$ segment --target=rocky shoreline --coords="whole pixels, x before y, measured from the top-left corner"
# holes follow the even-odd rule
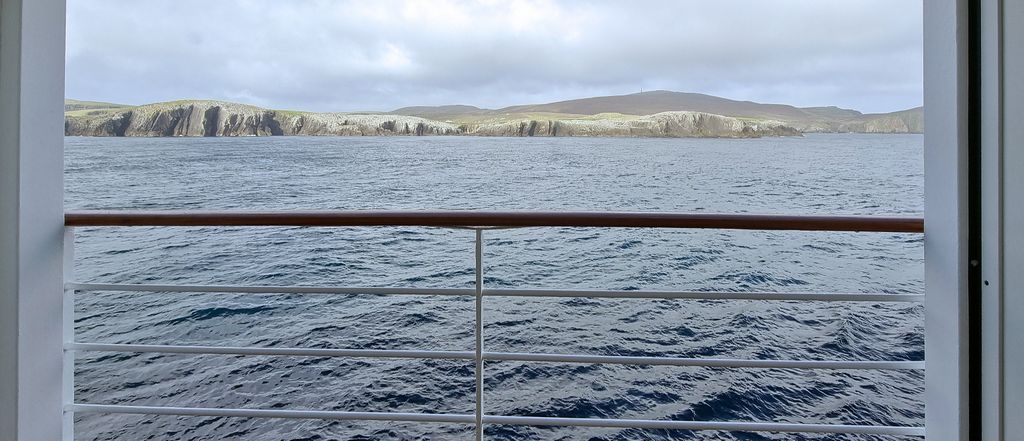
[[[320,136],[487,136],[510,137],[620,137],[749,138],[788,136],[800,136],[804,133],[919,133],[923,131],[923,112],[920,108],[883,114],[868,115],[846,109],[832,108],[811,108],[799,109],[786,106],[751,104],[775,111],[772,117],[731,116],[701,111],[678,110],[660,111],[649,114],[552,112],[545,109],[515,112],[515,108],[491,110],[462,106],[404,109],[414,115],[402,114],[402,109],[391,113],[308,112],[273,110],[250,105],[210,100],[191,100],[133,106],[67,100],[65,110],[65,136],[152,137]],[[440,110],[454,110],[457,114],[445,114]],[[724,101],[734,106],[740,102]]]
[[[741,119],[701,112],[664,112],[653,115],[604,119],[522,119],[464,124],[433,120],[420,117],[388,114],[326,113],[278,111],[240,104],[212,101],[187,101],[108,109],[85,109],[68,112],[65,121],[65,136],[155,137],[266,136],[459,136],[562,137],[713,137],[746,138],[770,136],[799,136],[802,132],[779,121]]]

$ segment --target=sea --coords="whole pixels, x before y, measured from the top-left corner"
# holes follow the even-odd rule
[[[65,207],[78,210],[559,210],[836,215],[922,216],[923,210],[923,139],[921,135],[809,134],[802,137],[722,139],[394,137],[113,138],[68,137],[65,142]],[[483,232],[483,282],[486,288],[923,294],[923,238],[921,234],[600,228],[524,228]],[[487,351],[712,358],[919,361],[924,359],[923,305],[910,303],[487,297],[484,301],[484,346]],[[924,371],[715,368],[494,361],[485,363],[484,412],[497,415],[923,426]],[[108,227],[76,229],[74,278],[79,282],[106,283],[468,288],[474,287],[474,231],[453,229],[404,227],[314,228]],[[473,351],[474,343],[473,297],[205,293],[83,292],[76,295],[75,330],[79,342],[232,346]],[[95,404],[471,414],[475,408],[473,361],[82,352],[76,356],[75,401]],[[473,426],[454,424],[78,414],[76,440],[472,440]],[[920,440],[894,436],[538,427],[487,425],[487,440]]]

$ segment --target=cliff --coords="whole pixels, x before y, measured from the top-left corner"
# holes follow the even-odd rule
[[[702,94],[665,91],[652,91],[635,94],[587,98],[543,104],[513,106],[500,109],[485,109],[467,105],[415,106],[384,113],[322,113],[272,110],[249,105],[207,100],[178,101],[136,106],[87,101],[65,100],[65,134],[87,136],[272,136],[295,135],[322,136],[415,135],[680,137],[737,137],[790,136],[808,132],[831,133],[924,133],[923,107],[888,113],[868,114],[833,106],[806,107],[739,101]]]
[[[140,137],[197,136],[273,136],[297,135],[320,136],[413,135],[445,135],[460,134],[457,125],[415,117],[373,114],[321,113],[278,111],[265,109],[253,106],[226,102],[197,100],[153,104],[135,107],[67,112],[65,120],[65,136],[119,136]]]
[[[170,102],[131,107],[97,108],[73,110],[66,113],[65,134],[71,136],[117,136],[140,137],[203,136],[387,136],[394,135],[563,136],[682,137],[748,137],[801,135],[798,130],[781,122],[746,120],[700,112],[665,112],[647,116],[603,115],[581,118],[536,119],[524,118],[499,118],[465,124],[437,121],[421,117],[389,114],[325,113],[268,110],[250,105],[216,101],[196,100]]]
[[[509,136],[614,137],[711,137],[742,138],[772,136],[800,136],[800,132],[794,128],[776,121],[745,121],[735,118],[699,112],[663,112],[658,114],[639,117],[610,116],[606,118],[586,119],[544,120],[526,120],[503,122],[485,123],[466,127],[466,134],[481,136]]]
[[[782,104],[770,104],[734,100],[703,94],[658,90],[624,95],[594,97],[540,104],[521,105],[495,109],[482,109],[470,106],[429,106],[405,107],[391,113],[467,123],[491,119],[535,119],[539,121],[550,119],[588,119],[597,115],[612,114],[639,117],[668,112],[698,112],[749,120],[777,121],[804,132],[912,133],[923,133],[923,108],[919,107],[891,113],[873,114],[864,114],[859,111],[832,106],[814,107],[798,107]]]
[[[924,133],[924,123],[923,106],[914,109],[882,114],[867,114],[835,119],[824,119],[794,123],[793,125],[803,132],[856,133]]]
[[[922,106],[917,108],[884,114],[871,114],[862,116],[857,121],[851,122],[841,128],[841,131],[871,133],[923,133],[924,129],[924,111]]]

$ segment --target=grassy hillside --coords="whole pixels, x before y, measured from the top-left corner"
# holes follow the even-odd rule
[[[500,109],[482,109],[471,106],[422,106],[397,109],[391,113],[445,120],[460,124],[495,123],[522,120],[565,120],[611,119],[650,115],[664,112],[687,111],[708,113],[750,120],[770,120],[786,122],[805,131],[820,132],[899,132],[905,130],[911,132],[923,132],[923,108],[917,108],[882,114],[863,114],[859,111],[831,106],[802,108],[781,104],[768,104],[734,100],[702,94],[666,91],[651,91],[627,95],[595,97],[540,104],[512,106]]]
[[[86,110],[109,109],[131,107],[127,105],[93,101],[86,101],[70,99],[65,99],[65,112]]]
[[[544,104],[514,106],[497,110],[503,113],[530,112],[545,112],[593,115],[601,113],[619,113],[631,115],[647,115],[670,111],[695,111],[732,116],[771,119],[785,119],[806,118],[808,114],[793,106],[774,104],[764,104],[746,101],[737,101],[703,94],[666,91],[659,90],[634,94],[577,99]]]

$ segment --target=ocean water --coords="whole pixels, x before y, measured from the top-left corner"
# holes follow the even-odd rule
[[[923,141],[920,135],[820,134],[799,138],[721,139],[515,138],[67,138],[64,146],[67,209],[339,209],[604,210],[919,216],[923,210]],[[811,292],[923,293],[923,238],[916,234],[637,229],[535,228],[485,232],[484,281],[486,287]],[[484,316],[486,350],[548,353],[830,360],[923,360],[923,308],[906,303],[486,298]],[[923,371],[738,369],[487,362],[484,406],[488,414],[544,416],[905,425],[923,425]],[[428,228],[265,228],[77,228],[75,278],[88,282],[131,283],[473,287],[473,231]],[[79,403],[401,412],[473,413],[473,362],[294,357],[207,356],[87,352],[77,356],[76,392]],[[79,342],[185,344],[279,347],[473,350],[472,298],[88,292],[77,295],[76,328]],[[472,427],[440,424],[91,415],[76,417],[77,440],[381,440],[472,439]],[[903,439],[890,437],[731,432],[487,426],[486,439],[621,440]]]

